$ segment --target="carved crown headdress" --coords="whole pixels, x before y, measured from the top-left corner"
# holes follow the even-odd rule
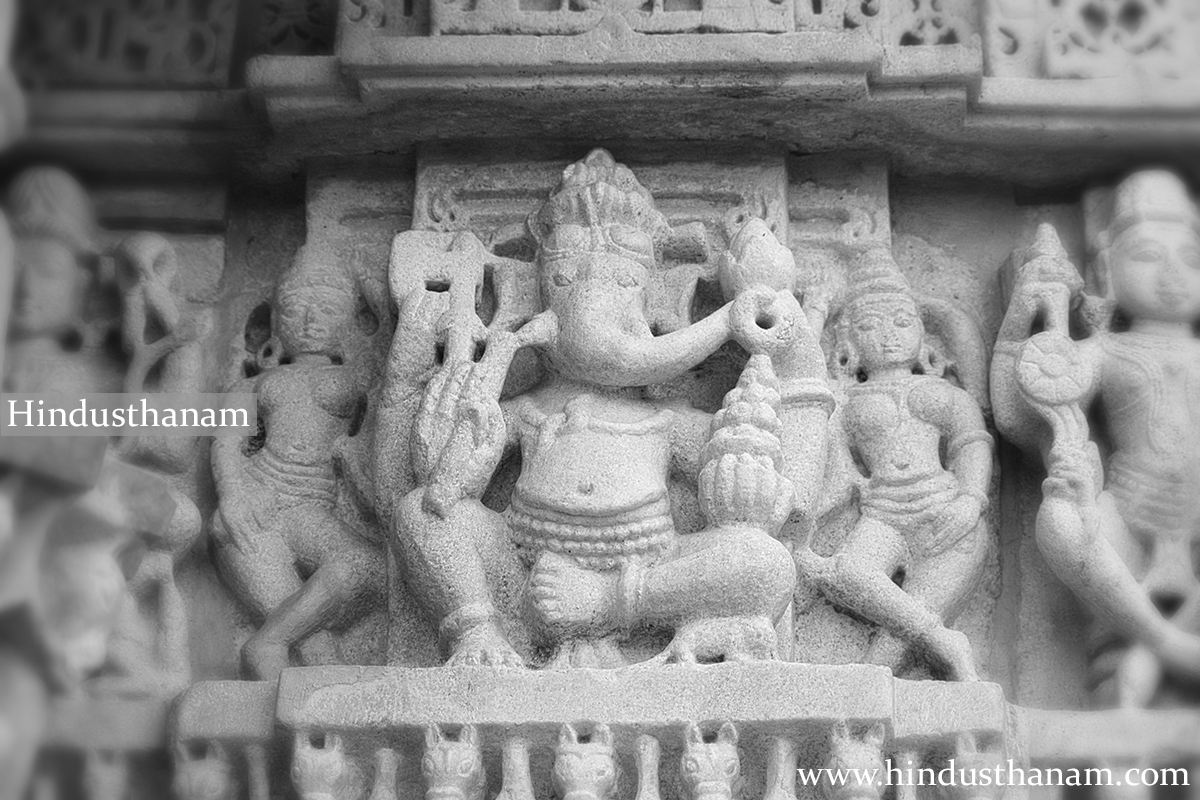
[[[548,200],[529,220],[528,227],[539,244],[543,244],[556,228],[563,225],[574,225],[598,231],[614,225],[636,228],[649,235],[657,248],[670,233],[670,226],[665,216],[656,208],[653,197],[628,168],[616,162],[610,153],[603,149],[595,149],[584,159],[568,166]],[[597,248],[605,243],[597,240]]]
[[[893,301],[899,298],[915,304],[915,299],[910,285],[899,269],[888,247],[880,246],[866,250],[853,262],[849,271],[845,302],[847,308],[865,303],[876,301]]]
[[[1134,224],[1147,221],[1157,221],[1181,223],[1200,230],[1200,217],[1186,185],[1180,177],[1171,171],[1159,169],[1134,172],[1117,186],[1114,197],[1113,216],[1109,234],[1112,239]]]
[[[1085,194],[1085,229],[1088,237],[1090,280],[1102,296],[1111,302],[1113,298],[1110,249],[1118,237],[1135,225],[1144,222],[1166,222],[1189,226],[1200,237],[1200,211],[1193,200],[1185,183],[1177,174],[1165,169],[1146,169],[1132,173],[1112,189],[1097,189]]]
[[[307,242],[298,249],[292,263],[280,279],[275,290],[276,303],[284,298],[302,291],[314,290],[335,292],[345,297],[354,297],[356,293],[355,283],[352,277],[325,251]]]

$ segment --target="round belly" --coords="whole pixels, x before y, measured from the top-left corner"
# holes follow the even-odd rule
[[[665,437],[647,435],[635,436],[585,430],[561,435],[548,445],[542,444],[523,453],[522,472],[514,490],[525,504],[570,514],[589,516],[610,516],[622,514],[657,502],[666,497],[670,447]]]

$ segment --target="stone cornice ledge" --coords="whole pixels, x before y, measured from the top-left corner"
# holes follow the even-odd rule
[[[527,35],[410,37],[386,36],[378,30],[343,25],[338,54],[347,72],[361,78],[390,76],[395,79],[424,74],[480,76],[517,71],[530,77],[598,72],[613,78],[623,73],[640,76],[680,73],[740,71],[768,75],[810,72],[865,74],[877,68],[883,59],[883,48],[869,37],[828,32],[696,34],[644,34],[633,31],[621,17],[607,17],[593,31],[573,36],[531,36]]]
[[[979,94],[974,105],[977,111],[984,114],[1023,112],[1039,112],[1061,116],[1092,115],[1098,117],[1143,116],[1189,116],[1200,120],[1200,78],[1190,80],[1082,79],[1035,79],[986,77],[982,79]]]
[[[642,733],[677,736],[684,722],[735,722],[749,745],[775,734],[822,742],[833,724],[843,720],[859,725],[883,722],[889,729],[891,751],[918,751],[953,742],[963,732],[1004,746],[1009,758],[1034,765],[1074,765],[1134,762],[1148,755],[1185,759],[1200,757],[1200,712],[1193,710],[1139,710],[1068,711],[1035,709],[1008,704],[998,684],[896,680],[885,668],[863,665],[818,665],[768,662],[695,666],[637,667],[615,670],[526,671],[477,668],[318,667],[286,669],[278,684],[224,681],[195,684],[181,696],[176,709],[174,735],[185,741],[267,742],[280,729],[369,737],[386,733],[392,740],[418,742],[427,724],[472,724],[485,733],[519,733],[535,745],[552,746],[560,724],[604,721],[619,739]]]
[[[465,667],[424,668],[354,667],[295,668],[284,671],[277,688],[245,682],[212,682],[193,685],[179,700],[175,733],[182,739],[252,740],[269,737],[276,724],[297,731],[316,730],[353,734],[405,731],[414,736],[428,723],[471,723],[485,730],[522,730],[535,739],[552,739],[562,722],[603,721],[617,732],[675,732],[686,721],[743,723],[756,735],[788,733],[824,737],[835,722],[888,723],[896,743],[915,746],[948,740],[961,731],[1004,738],[1010,722],[1001,687],[991,683],[962,684],[897,680],[884,668],[863,665],[837,666],[775,662],[697,666],[637,667],[615,670],[528,671]]]

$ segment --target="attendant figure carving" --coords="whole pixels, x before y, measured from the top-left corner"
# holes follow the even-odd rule
[[[338,663],[340,658],[329,627],[352,622],[381,600],[386,578],[381,551],[337,514],[338,481],[333,462],[335,443],[356,425],[364,405],[367,379],[359,365],[343,362],[358,303],[353,282],[302,250],[290,271],[281,279],[275,294],[273,323],[280,350],[278,363],[232,389],[259,394],[259,418],[264,434],[260,444],[232,438],[215,438],[211,451],[214,477],[221,502],[213,524],[217,563],[231,590],[263,623],[242,649],[243,668],[248,677],[269,680],[290,664],[289,650],[297,646],[302,664]]]
[[[981,516],[987,505],[992,466],[992,443],[978,405],[967,391],[933,373],[920,308],[886,247],[865,252],[852,268],[846,301],[840,313],[838,363],[848,380],[842,418],[848,447],[861,472],[857,487],[859,519],[833,556],[824,559],[805,547],[796,551],[802,574],[815,582],[833,601],[881,625],[865,660],[898,668],[904,664],[908,649],[929,657],[955,680],[974,680],[978,678],[968,637],[950,627],[978,585],[989,549],[988,532]]]
[[[1192,684],[1200,680],[1200,585],[1193,556],[1200,531],[1200,348],[1195,332],[1200,318],[1200,223],[1193,200],[1179,177],[1164,170],[1135,172],[1115,188],[1111,213],[1094,264],[1100,297],[1089,294],[1050,224],[1042,225],[1032,247],[1023,255],[996,348],[992,381],[997,425],[1010,439],[1043,458],[1048,472],[1036,524],[1037,543],[1047,562],[1096,619],[1091,635],[1098,703],[1140,707],[1153,702],[1167,675]],[[1102,407],[1104,425],[1087,413]]]

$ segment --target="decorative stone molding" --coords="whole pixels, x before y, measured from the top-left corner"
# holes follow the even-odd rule
[[[441,785],[444,762],[473,763],[482,749],[482,770],[501,778],[502,796],[550,795],[603,797],[613,779],[617,790],[649,797],[651,776],[662,773],[655,783],[666,800],[696,796],[690,787],[701,786],[705,798],[723,783],[735,797],[742,782],[748,797],[771,791],[794,795],[801,784],[792,764],[808,769],[827,766],[832,756],[845,766],[865,767],[860,750],[874,747],[874,759],[908,753],[930,756],[950,751],[964,734],[1022,765],[1028,763],[1015,734],[1024,710],[1009,707],[994,684],[940,685],[894,680],[879,668],[765,664],[606,671],[530,672],[468,668],[413,670],[390,668],[336,668],[285,670],[277,687],[231,682],[198,684],[180,699],[174,733],[183,748],[202,741],[233,753],[275,742],[275,725],[283,726],[282,739],[301,738],[300,751],[284,747],[279,757],[310,770],[312,741],[320,743],[323,763],[337,763],[339,775],[358,770],[359,791],[380,791],[374,767],[381,746],[396,750],[398,792],[428,792]],[[839,729],[852,732],[854,745],[837,747]],[[422,697],[420,705],[403,702],[405,697]],[[614,750],[619,770],[610,771]]]
[[[261,0],[255,43],[253,47],[254,54],[301,56],[329,55],[333,52],[338,6],[338,0]]]
[[[1171,0],[1162,3],[1137,0],[1068,0],[1060,4],[1041,0],[987,0],[984,10],[988,75],[997,77],[1058,78],[1084,79],[1134,77],[1144,80],[1194,78],[1200,65],[1194,43],[1200,35],[1200,9],[1191,0]]]
[[[136,3],[129,0],[111,0],[82,4],[67,0],[55,1],[22,3],[21,31],[15,55],[18,72],[26,83],[36,87],[107,87],[130,86],[223,87],[229,80],[239,4],[233,0]]]
[[[633,30],[645,33],[730,32],[784,32],[793,29],[795,16],[791,0],[748,0],[742,4],[708,0],[680,3],[673,0],[658,0],[639,6],[600,3],[548,2],[537,0],[484,0],[478,3],[433,2],[431,6],[431,34],[498,34],[567,35],[581,33],[594,28],[605,15],[621,14]]]

